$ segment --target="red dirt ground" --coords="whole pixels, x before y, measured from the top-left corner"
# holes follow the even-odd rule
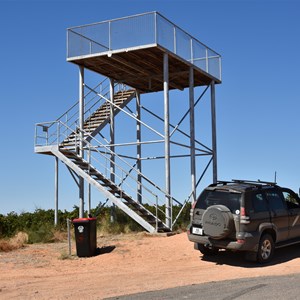
[[[258,276],[282,275],[300,272],[300,264],[299,245],[276,250],[273,265],[261,266],[245,261],[242,254],[223,251],[217,256],[208,260],[204,259],[201,254],[193,249],[193,244],[189,242],[185,233],[177,234],[169,237],[156,235],[152,236],[144,233],[112,236],[98,236],[98,246],[103,254],[88,258],[78,258],[75,254],[75,246],[73,241],[73,255],[70,259],[65,257],[68,251],[67,242],[51,244],[41,244],[29,245],[21,249],[10,252],[0,252],[0,299],[81,299],[100,299],[115,296],[195,284],[206,282]]]

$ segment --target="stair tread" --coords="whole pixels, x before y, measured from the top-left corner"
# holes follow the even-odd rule
[[[87,121],[87,122],[91,121],[95,119],[100,119],[105,120],[109,115],[109,114],[107,115],[102,112],[96,111],[98,112],[96,112],[90,116],[88,120]]]

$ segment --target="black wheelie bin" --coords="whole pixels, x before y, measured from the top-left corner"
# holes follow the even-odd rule
[[[76,218],[78,219],[73,219],[73,221],[75,232],[76,248],[77,256],[80,257],[90,257],[95,255],[96,253],[97,246],[96,235],[96,218]]]

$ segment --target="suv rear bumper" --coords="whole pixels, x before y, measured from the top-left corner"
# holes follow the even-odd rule
[[[259,236],[254,236],[250,234],[249,234],[238,241],[239,240],[232,240],[228,239],[216,240],[204,235],[203,236],[194,234],[188,233],[188,240],[195,243],[195,249],[199,250],[197,244],[201,244],[206,246],[209,247],[213,247],[221,249],[233,250],[242,251],[257,251],[257,249],[259,241]]]

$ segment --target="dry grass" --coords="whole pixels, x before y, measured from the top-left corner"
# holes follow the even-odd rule
[[[27,234],[23,232],[18,232],[13,238],[7,239],[0,239],[0,252],[7,252],[21,248],[28,242],[28,236]]]
[[[60,230],[56,230],[54,231],[53,232],[53,236],[52,241],[55,242],[62,242],[66,240],[67,238],[67,232],[59,231]]]

